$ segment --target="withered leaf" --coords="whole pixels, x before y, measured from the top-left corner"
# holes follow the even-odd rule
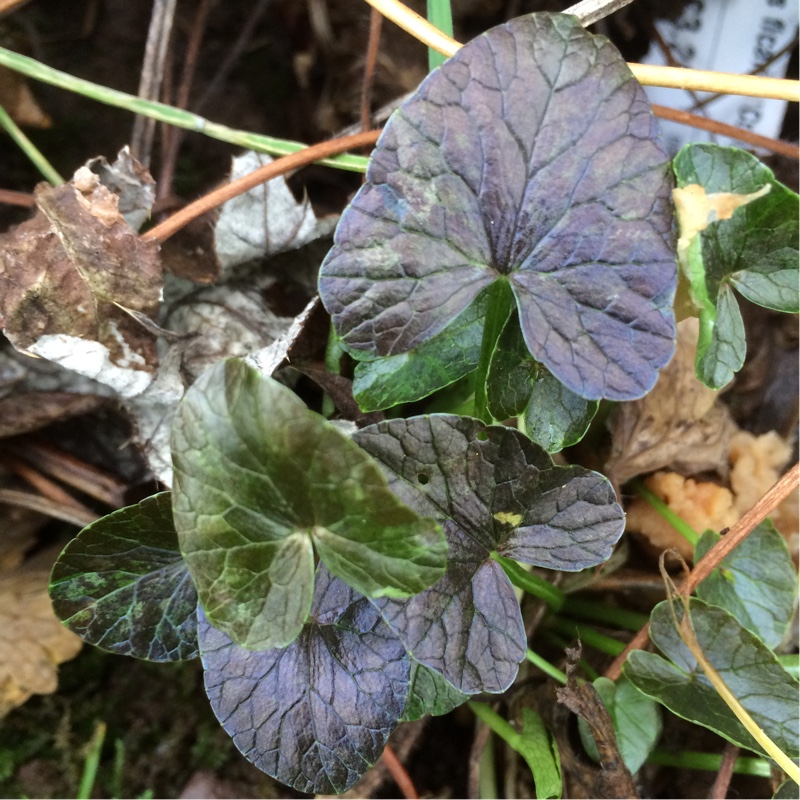
[[[611,455],[606,465],[606,473],[616,487],[636,476],[661,469],[668,469],[687,475],[710,470],[725,470],[730,438],[737,429],[726,407],[718,401],[719,392],[706,387],[695,375],[694,362],[698,332],[698,322],[696,317],[679,322],[676,352],[671,362],[661,373],[653,390],[642,399],[619,404],[612,414],[609,425],[612,437]]]
[[[48,694],[57,689],[57,665],[74,657],[81,649],[82,641],[63,626],[53,613],[48,592],[49,569],[55,555],[43,553],[39,558],[16,570],[0,576],[0,718],[34,694]]]
[[[102,398],[92,395],[57,392],[26,392],[13,394],[0,400],[0,438],[19,435],[37,430],[57,421],[92,411],[102,402]]]
[[[140,240],[118,212],[118,200],[89,169],[79,169],[72,184],[51,188],[41,183],[34,192],[39,211],[35,217],[0,237],[0,313],[4,318],[5,334],[16,348],[56,361],[75,371],[107,383],[123,396],[137,395],[149,384],[157,362],[156,338],[114,303],[153,318],[158,309],[161,286],[161,268],[156,243]]]

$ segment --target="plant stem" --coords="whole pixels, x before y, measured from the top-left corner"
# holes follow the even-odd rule
[[[499,337],[513,310],[514,298],[509,281],[504,277],[500,277],[487,289],[488,295],[487,309],[482,338],[480,357],[479,363],[475,374],[475,416],[485,422],[489,423],[493,421],[488,409],[487,384],[489,370]]]
[[[162,243],[191,221],[227,201],[267,181],[305,165],[316,162],[324,163],[329,155],[375,143],[381,131],[369,131],[350,136],[338,138],[307,147],[278,159],[234,181],[228,183],[184,207],[158,225],[141,235],[146,240],[154,239]]]
[[[450,0],[427,0],[427,16],[428,22],[452,39],[453,36],[453,27],[451,5]],[[445,56],[435,49],[429,47],[428,54],[429,71],[432,71],[439,66],[445,61]]]
[[[642,481],[637,479],[630,482],[634,489],[653,509],[694,547],[696,546],[700,536],[653,491]]]
[[[89,800],[92,796],[103,745],[106,733],[106,723],[103,721],[98,721],[91,739],[88,745],[88,750],[80,783],[76,796],[77,800]]]
[[[589,626],[556,617],[547,622],[550,627],[568,636],[577,637],[584,643],[608,655],[617,656],[624,650],[625,645],[616,639],[600,633]]]
[[[800,102],[800,81],[748,75],[742,75],[635,63],[627,65],[641,84],[698,91],[703,91],[786,100],[793,102]],[[450,57],[463,45],[444,34],[398,0],[365,0],[372,6],[424,44]]]
[[[670,766],[685,769],[692,769],[718,772],[722,762],[722,755],[713,753],[693,752],[670,753],[661,749],[655,749],[649,756],[646,763],[664,766]],[[766,759],[750,757],[738,757],[734,763],[734,773],[769,778],[771,774],[771,765]]]
[[[279,156],[287,155],[305,149],[305,144],[233,129],[211,121],[191,112],[175,108],[163,103],[149,101],[75,77],[40,63],[33,59],[0,47],[0,64],[34,79],[62,88],[112,106],[124,109],[178,127],[201,133],[210,137],[246,148]],[[355,172],[365,172],[368,161],[365,157],[350,155],[320,158],[321,164]]]
[[[17,125],[4,108],[0,104],[0,124],[6,131],[12,139],[20,148],[48,182],[54,187],[62,185],[65,181],[52,166],[28,137]]]
[[[554,585],[525,569],[515,561],[493,552],[490,557],[500,564],[509,579],[515,586],[544,601],[555,611],[560,610],[565,601],[565,595]]]
[[[565,673],[557,668],[529,648],[526,652],[526,657],[528,661],[540,669],[546,674],[558,681],[563,685],[567,685],[567,677]]]
[[[562,609],[563,613],[596,622],[604,623],[616,626],[626,630],[637,631],[648,621],[648,616],[634,611],[612,607],[596,602],[580,600],[568,596]]]

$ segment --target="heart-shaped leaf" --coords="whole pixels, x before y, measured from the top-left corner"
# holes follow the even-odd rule
[[[170,493],[162,493],[108,515],[83,529],[59,556],[51,575],[50,594],[56,614],[68,627],[86,641],[104,650],[154,661],[186,660],[197,656],[197,634],[196,625],[197,593],[180,552],[172,517]]]
[[[538,365],[528,351],[527,346],[519,328],[518,315],[514,312],[507,322],[499,338],[491,360],[487,380],[486,391],[489,411],[495,420],[502,421],[522,414],[529,402],[538,371]]]
[[[238,643],[257,650],[287,645],[296,639],[308,615],[313,592],[314,548],[331,571],[362,593],[371,596],[407,596],[430,586],[444,573],[446,546],[443,534],[434,521],[422,519],[392,494],[380,469],[364,451],[321,416],[310,411],[292,391],[239,360],[231,359],[212,367],[191,387],[178,410],[172,436],[175,520],[181,547],[209,620]]]
[[[760,639],[745,628],[727,611],[692,597],[690,605],[692,624],[703,653],[741,705],[779,748],[791,758],[798,756],[798,682],[782,666]],[[736,744],[761,753],[763,749],[747,731],[712,685],[695,658],[681,639],[675,627],[667,600],[655,607],[651,615],[650,635],[653,641],[670,660],[637,649],[630,654],[623,672],[639,690],[662,703],[677,715],[709,728]],[[683,608],[675,606],[678,619],[682,618]]]
[[[363,411],[373,411],[421,399],[455,382],[477,368],[479,361],[486,305],[485,292],[440,333],[410,351],[389,357],[360,360],[354,370],[353,395]],[[362,358],[362,353],[352,352],[356,358]]]
[[[320,275],[320,294],[348,348],[382,356],[407,352],[439,333],[494,281],[509,281],[514,294],[529,351],[573,391],[587,398],[631,399],[645,395],[672,354],[674,335],[672,305],[676,277],[672,246],[669,166],[645,95],[617,50],[604,38],[587,33],[574,17],[539,13],[512,20],[469,42],[430,76],[389,121],[371,158],[366,183],[344,213]]]
[[[201,655],[205,671],[205,686],[214,712],[241,752],[260,769],[300,792],[327,794],[340,793],[351,787],[379,756],[388,738],[403,713],[408,689],[410,662],[404,648],[382,620],[374,606],[320,566],[318,570],[311,615],[297,640],[287,648],[253,652],[235,644],[223,633],[210,625],[201,612],[199,627]]]
[[[518,431],[500,426],[487,426],[473,418],[442,415],[385,421],[358,431],[353,438],[385,468],[391,489],[417,512],[442,520],[449,543],[448,567],[445,576],[430,589],[402,603],[391,600],[377,601],[385,618],[417,660],[440,673],[459,691],[470,694],[481,691],[500,692],[510,685],[525,654],[526,640],[518,603],[511,584],[492,553],[539,566],[574,571],[600,563],[608,557],[623,528],[623,514],[605,477],[579,467],[555,468],[547,454]]]
[[[798,308],[798,195],[775,180],[772,171],[747,152],[734,148],[706,144],[686,145],[677,155],[673,164],[678,186],[674,193],[680,227],[679,258],[694,302],[699,310],[700,328],[696,365],[698,377],[711,388],[723,387],[743,365],[746,351],[744,327],[732,286],[754,303],[780,311],[796,313]]]
[[[791,623],[797,597],[797,576],[785,539],[769,521],[765,521],[746,537],[697,588],[697,596],[706,602],[726,609],[745,627],[762,640],[769,648],[774,649],[781,643]],[[696,564],[721,537],[713,531],[706,531],[697,543],[695,551]]]

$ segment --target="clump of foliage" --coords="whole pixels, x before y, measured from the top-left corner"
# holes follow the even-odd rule
[[[625,524],[608,479],[580,466],[555,467],[549,455],[582,438],[602,398],[624,400],[644,396],[674,351],[673,302],[677,279],[671,198],[672,173],[644,93],[613,46],[564,15],[533,14],[492,29],[435,70],[389,122],[372,157],[366,183],[343,215],[320,275],[320,295],[334,322],[338,345],[357,361],[354,391],[363,410],[383,409],[423,398],[456,383],[471,411],[394,418],[348,434],[308,408],[293,392],[244,359],[230,359],[209,369],[186,394],[173,427],[174,488],[88,525],[62,554],[53,571],[51,593],[58,615],[87,641],[110,651],[161,661],[201,657],[211,707],[242,753],[265,772],[302,792],[344,792],[376,761],[397,722],[448,711],[480,692],[503,693],[514,680],[528,644],[512,582],[525,583],[520,564],[574,572],[606,561]],[[718,343],[728,342],[729,284],[772,307],[791,308],[790,287],[784,272],[760,261],[726,267],[741,230],[759,253],[765,246],[756,224],[797,200],[780,187],[758,193],[763,171],[719,189],[717,170],[694,150],[675,161],[680,183],[695,181],[707,191],[758,194],[723,221],[705,225],[687,245],[682,263],[708,332],[698,356],[703,374],[722,375],[713,358],[737,368]],[[630,666],[630,682],[673,707],[657,685],[664,668],[650,661]]]

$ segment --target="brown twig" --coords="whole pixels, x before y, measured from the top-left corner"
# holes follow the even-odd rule
[[[382,759],[395,782],[407,800],[419,800],[419,795],[412,781],[405,768],[398,758],[391,746],[387,743],[382,755]]]
[[[114,508],[121,508],[124,504],[124,495],[128,485],[117,478],[50,445],[34,441],[24,440],[4,443],[4,450],[29,463],[42,472]]]
[[[362,87],[361,100],[361,112],[360,116],[362,133],[372,128],[371,116],[371,97],[380,42],[383,15],[374,8],[371,10],[369,35]]]
[[[735,763],[741,748],[729,742],[723,748],[722,760],[720,768],[709,792],[709,800],[725,800],[733,774]]]
[[[173,105],[181,109],[187,109],[191,90],[196,70],[200,49],[210,12],[216,0],[202,0],[197,7],[190,32],[180,81]],[[158,200],[168,197],[172,190],[172,182],[179,149],[185,133],[180,129],[164,124],[162,128],[162,159],[161,170],[158,182]]]
[[[694,567],[692,571],[678,589],[679,593],[688,595],[767,517],[794,491],[796,491],[800,482],[800,464],[794,464],[776,483],[708,552]],[[606,671],[605,676],[611,680],[617,680],[621,675],[622,666],[632,650],[645,648],[649,640],[649,623],[642,627]]]
[[[267,181],[298,168],[333,155],[371,145],[377,141],[380,131],[376,130],[350,136],[333,139],[317,144],[278,159],[235,181],[228,183],[193,202],[150,230],[141,235],[143,239],[163,242],[191,221],[235,197]]]
[[[63,488],[46,477],[31,466],[20,459],[9,455],[2,455],[2,462],[18,476],[48,499],[89,518],[94,517],[94,512],[67,492]]]
[[[139,97],[151,100],[158,100],[163,77],[164,64],[175,12],[176,0],[155,0],[150,23],[138,93]],[[149,166],[155,122],[152,118],[137,115],[131,138],[131,151],[145,167]]]
[[[58,503],[40,495],[12,489],[0,488],[0,503],[26,508],[57,519],[68,522],[82,528],[96,521],[99,517],[94,514],[88,515],[80,513],[74,509],[65,507]]]
[[[760,135],[743,128],[724,123],[685,111],[678,110],[652,103],[652,110],[656,116],[707,131],[736,139],[756,147],[760,147],[796,160],[800,160],[800,147],[789,142]]]
[[[35,201],[32,194],[10,190],[0,189],[0,203],[25,207],[35,207]]]

